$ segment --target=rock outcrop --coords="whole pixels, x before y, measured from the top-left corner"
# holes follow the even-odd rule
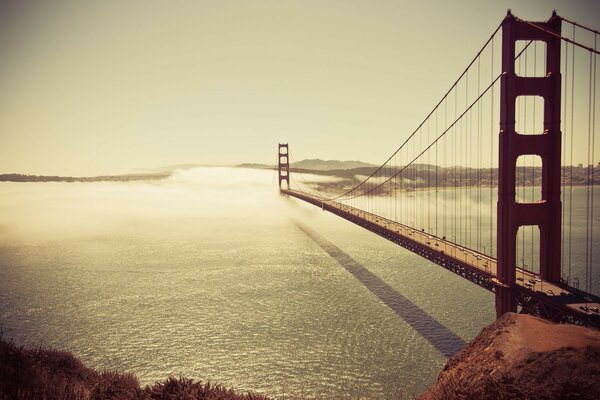
[[[483,330],[467,347],[450,358],[438,377],[437,383],[420,396],[420,400],[461,399],[600,399],[600,331],[578,326],[554,324],[530,315],[507,314]]]

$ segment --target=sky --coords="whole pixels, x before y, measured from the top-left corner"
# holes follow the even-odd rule
[[[437,102],[504,17],[508,8],[525,20],[547,20],[555,8],[560,15],[597,28],[600,17],[600,0],[499,1],[463,0],[450,1],[224,0],[214,1],[192,0],[165,1],[153,0],[0,0],[0,172],[53,175],[94,175],[129,172],[182,163],[229,165],[245,162],[276,163],[277,142],[287,142],[296,159],[312,158],[354,160],[381,163],[395,150]]]

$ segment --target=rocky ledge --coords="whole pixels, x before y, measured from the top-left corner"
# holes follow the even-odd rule
[[[508,313],[482,330],[480,334],[464,349],[450,358],[438,377],[437,383],[420,396],[419,400],[464,399],[600,399],[600,331],[588,328],[571,325],[553,324],[533,316]]]

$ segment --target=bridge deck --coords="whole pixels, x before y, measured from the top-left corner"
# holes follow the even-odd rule
[[[496,259],[447,240],[365,211],[334,201],[326,201],[320,197],[309,193],[282,189],[281,193],[300,199],[340,216],[408,249],[457,274],[491,291],[502,284],[496,278]],[[561,283],[557,284],[541,280],[537,274],[517,267],[517,279],[515,288],[518,292],[518,303],[528,312],[540,315],[549,319],[595,326],[600,328],[600,315],[596,310],[600,310],[600,298],[585,293]],[[581,307],[588,307],[587,311]]]

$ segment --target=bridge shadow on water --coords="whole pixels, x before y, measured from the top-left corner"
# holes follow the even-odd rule
[[[294,224],[358,280],[368,289],[405,321],[441,353],[446,357],[449,357],[466,346],[466,342],[393,288],[363,266],[339,248],[310,228],[295,219]]]

